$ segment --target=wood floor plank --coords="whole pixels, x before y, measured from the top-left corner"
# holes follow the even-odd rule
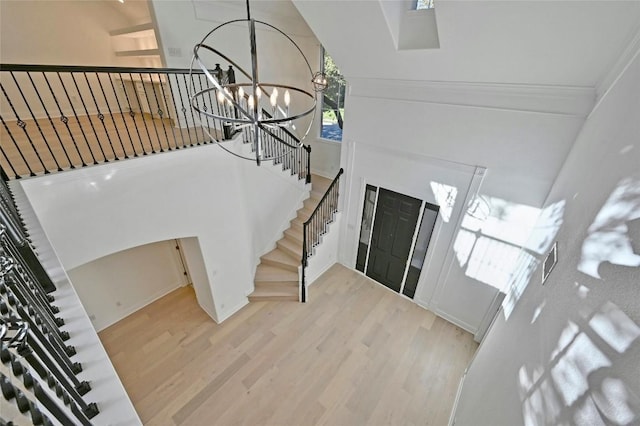
[[[446,425],[460,379],[477,346],[470,334],[380,286],[363,275],[336,264],[311,286],[309,303],[271,302],[251,303],[222,324],[215,324],[199,307],[191,287],[178,289],[99,334],[145,425],[412,425]]]
[[[23,118],[22,122],[15,120],[5,120],[7,127],[0,126],[0,138],[3,153],[0,157],[0,165],[6,170],[11,170],[21,176],[28,176],[31,170],[38,175],[43,174],[45,170],[54,171],[60,168],[64,170],[81,166],[85,164],[94,164],[141,156],[156,152],[163,152],[200,144],[210,140],[201,127],[180,128],[175,126],[176,121],[166,118],[152,117],[148,114],[137,113],[133,117],[127,113],[116,112],[102,116],[105,120],[100,120],[99,115],[82,115],[69,117],[65,125],[58,117],[52,117],[52,122],[45,118],[35,120]],[[213,137],[220,134],[219,129],[209,129]]]
[[[197,394],[192,398],[177,412],[173,416],[173,420],[178,424],[182,424],[191,414],[194,411],[204,403],[210,395],[216,392],[240,370],[245,365],[249,363],[250,359],[246,354],[242,354],[236,358],[234,362],[222,371]]]

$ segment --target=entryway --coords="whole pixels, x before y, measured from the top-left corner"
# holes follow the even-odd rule
[[[439,209],[437,205],[431,204],[419,199],[383,188],[367,185],[366,187],[356,268],[371,278],[389,288],[410,298],[414,297],[418,281]]]

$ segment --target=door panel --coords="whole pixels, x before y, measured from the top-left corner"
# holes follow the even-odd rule
[[[380,188],[373,230],[368,266],[366,274],[375,280],[394,290],[399,292],[401,287],[405,269],[421,205],[421,200]]]

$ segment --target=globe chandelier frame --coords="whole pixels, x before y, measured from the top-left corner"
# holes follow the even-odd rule
[[[200,43],[194,45],[190,71],[190,107],[202,117],[218,120],[231,128],[232,133],[247,128],[252,132],[254,147],[254,155],[250,157],[234,151],[223,144],[230,139],[220,138],[211,134],[208,128],[201,126],[211,140],[230,154],[243,159],[255,161],[258,166],[264,161],[270,161],[288,155],[294,150],[302,147],[304,139],[308,136],[316,116],[318,95],[328,87],[325,75],[321,72],[314,73],[308,60],[299,46],[292,38],[274,25],[251,18],[249,0],[246,0],[247,18],[230,20],[217,26],[204,36]],[[286,84],[276,83],[263,83],[259,81],[258,54],[256,39],[256,24],[262,25],[281,35],[292,44],[303,59],[309,73],[312,91]],[[247,22],[249,31],[251,63],[251,74],[226,55],[205,42],[224,26]],[[226,83],[215,77],[204,61],[200,53],[201,49],[214,53],[226,61],[250,81],[245,83]],[[296,143],[281,138],[276,130],[280,128],[295,130],[294,121],[311,115],[305,131]],[[290,115],[290,92],[299,94],[303,99],[309,99],[309,107]],[[218,102],[218,113],[199,106],[198,99],[213,93]],[[193,76],[194,64],[203,72],[211,86],[197,90]],[[263,144],[263,137],[270,137],[286,148],[271,153],[266,153]],[[265,114],[261,104],[262,93],[271,103],[271,113]],[[284,91],[284,109],[279,102],[278,98],[280,90]],[[250,93],[245,94],[245,87]]]

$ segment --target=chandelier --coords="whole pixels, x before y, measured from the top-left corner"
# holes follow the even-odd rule
[[[251,17],[249,0],[246,0],[247,18],[227,21],[212,30],[194,47],[190,70],[190,85],[189,89],[192,109],[198,114],[202,128],[211,141],[235,156],[256,162],[258,166],[264,161],[273,160],[288,155],[294,150],[301,148],[315,118],[318,94],[328,87],[326,77],[320,72],[314,73],[303,51],[293,39],[275,26]],[[238,32],[245,25],[248,30],[249,52],[244,61],[234,60],[222,52],[223,48],[238,48]],[[270,67],[265,74],[258,53],[266,47],[270,48],[266,63],[283,62],[286,68]],[[285,82],[275,83],[260,81],[259,72],[275,80],[286,74],[293,83]],[[258,29],[264,30],[267,41],[259,44],[255,36]],[[194,71],[199,68],[206,79],[204,85]],[[219,63],[228,64],[228,70],[223,70]],[[298,68],[293,70],[293,61]]]

